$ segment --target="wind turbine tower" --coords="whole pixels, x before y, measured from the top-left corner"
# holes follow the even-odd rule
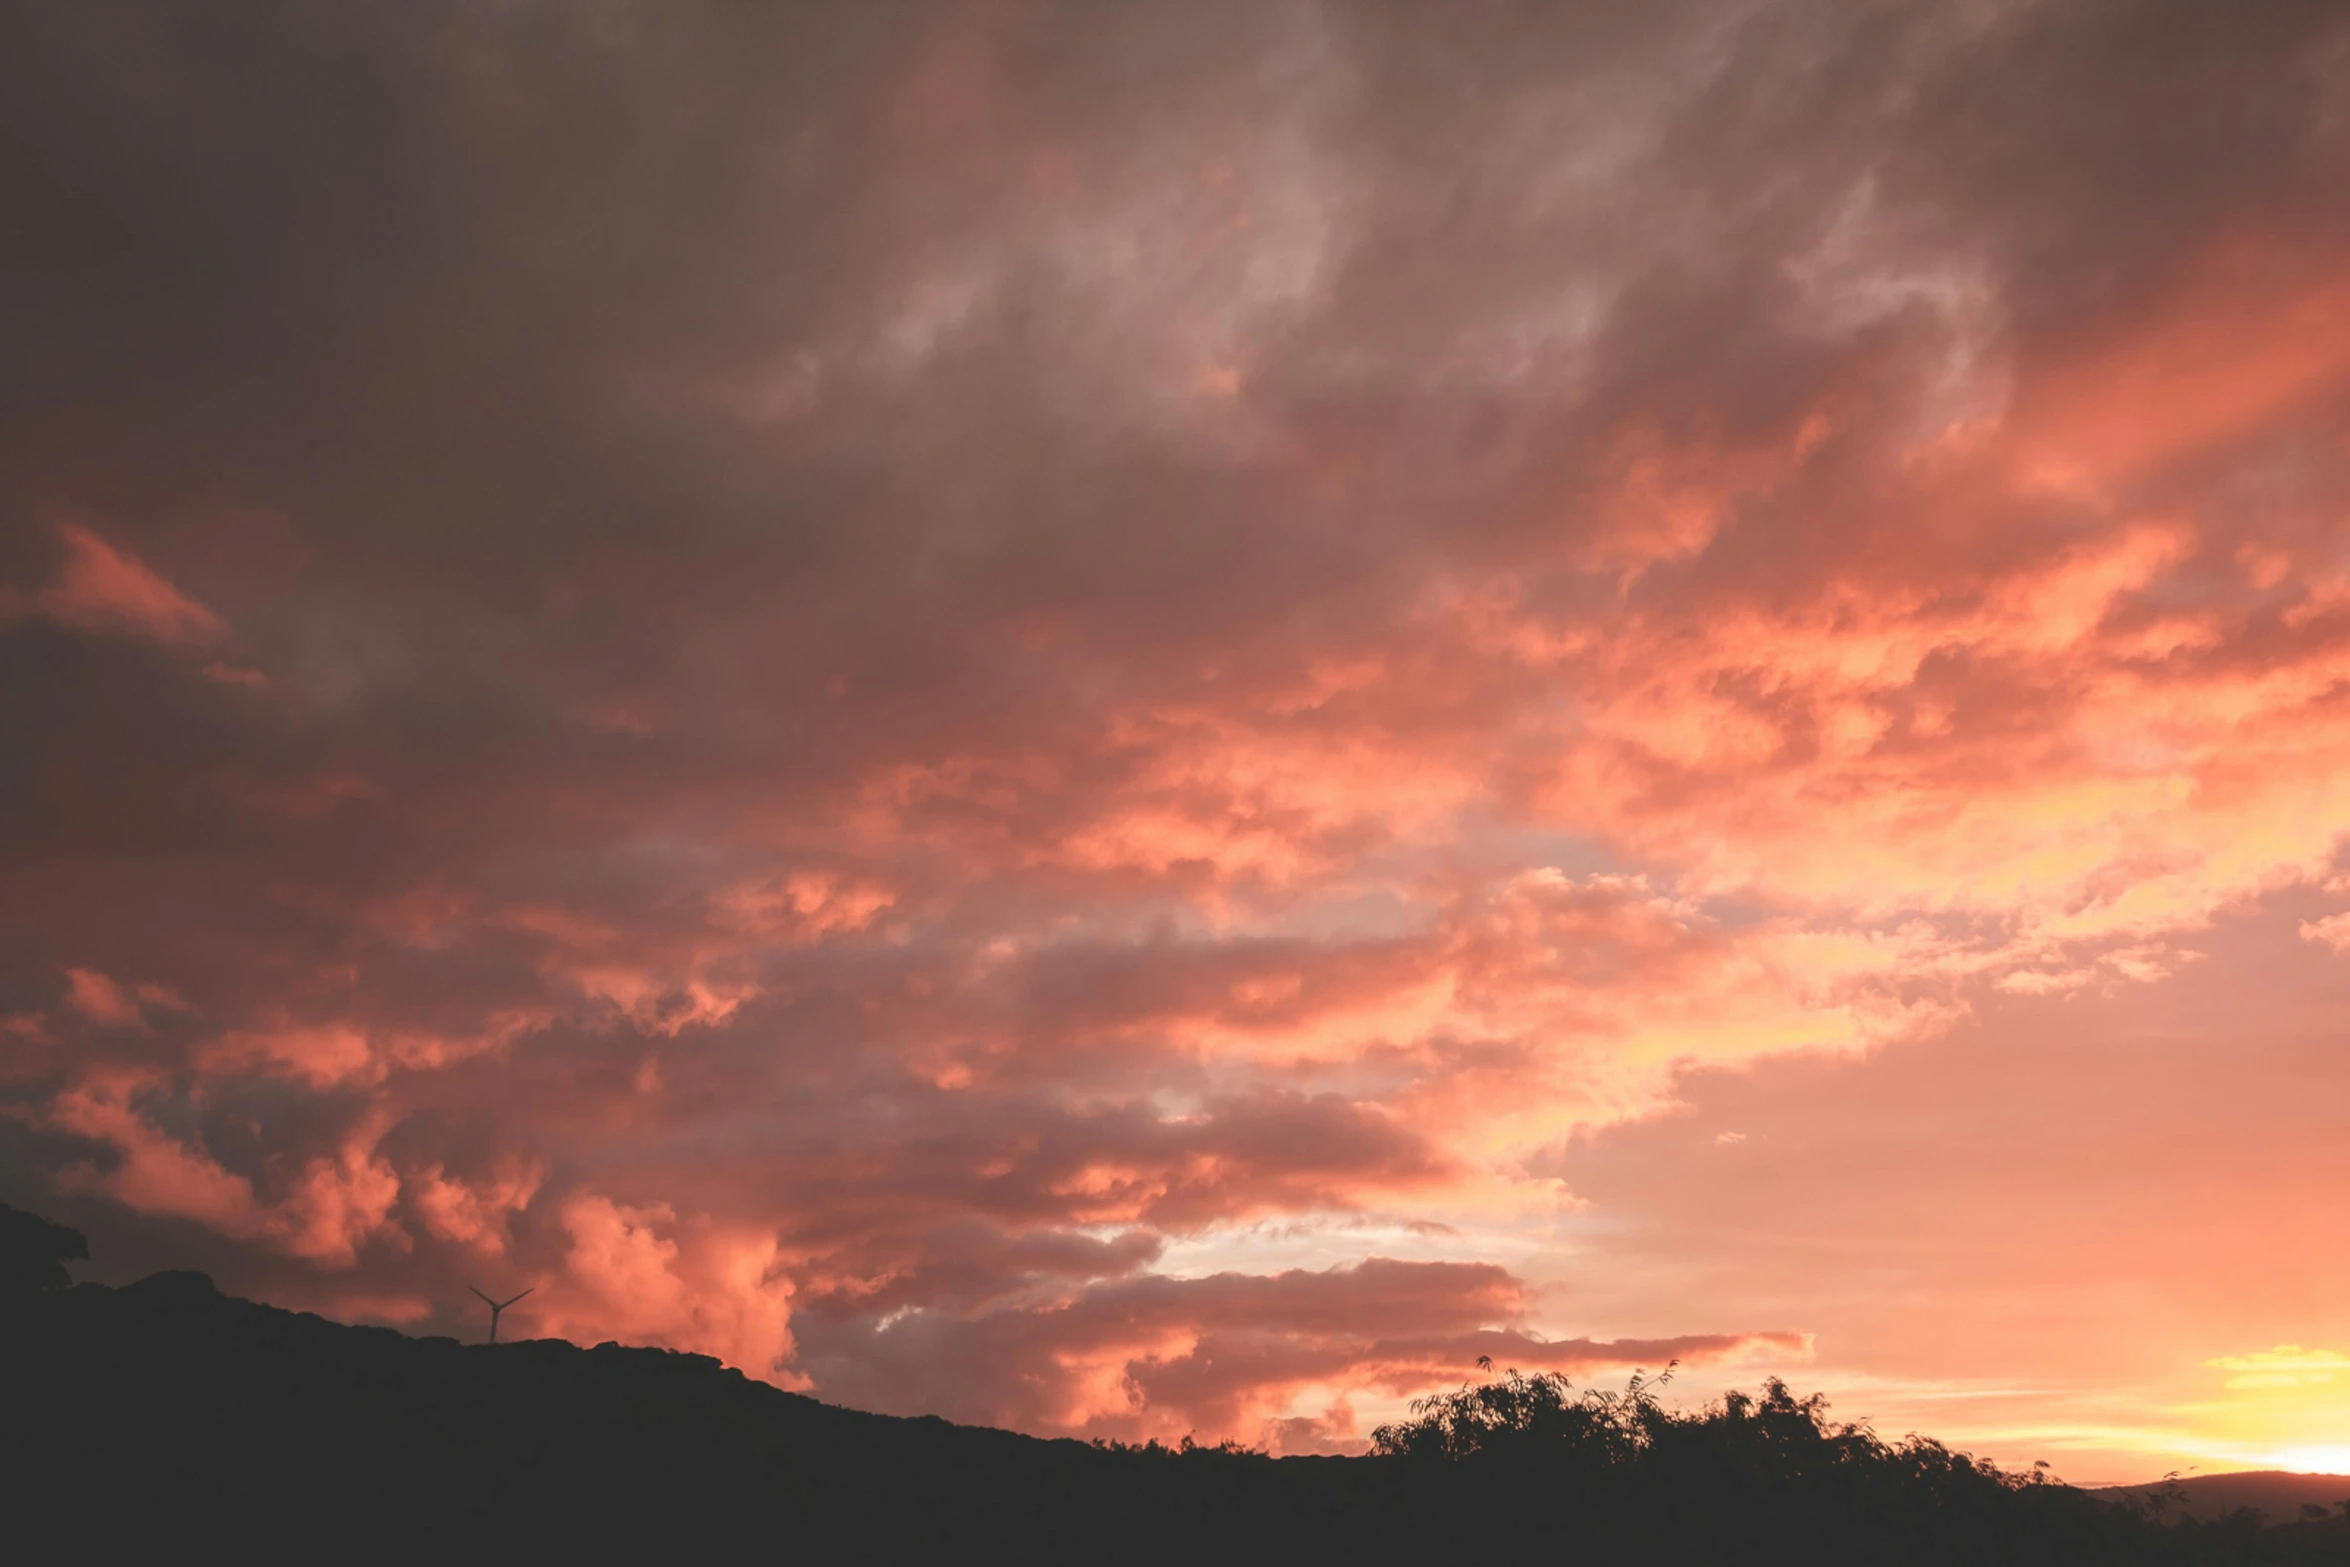
[[[489,1305],[491,1311],[489,1343],[494,1345],[497,1341],[498,1326],[502,1311],[534,1291],[535,1285],[502,1302],[495,1300],[477,1288],[469,1286],[472,1293]]]

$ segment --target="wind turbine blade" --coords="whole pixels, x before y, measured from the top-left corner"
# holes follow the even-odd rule
[[[485,1302],[495,1307],[499,1304],[477,1288],[468,1285],[469,1290]]]
[[[528,1288],[501,1304],[501,1309],[510,1306],[534,1291],[536,1286]]]

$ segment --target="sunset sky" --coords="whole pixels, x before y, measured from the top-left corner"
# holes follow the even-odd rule
[[[1493,1360],[1607,1385],[1678,1356],[1687,1401],[1779,1374],[1852,1416],[2089,1482],[2238,1467],[2350,1468],[2350,11],[2308,3],[1542,4],[131,4],[78,0],[0,9],[0,1196],[86,1229],[102,1281],[199,1266],[231,1291],[344,1319],[478,1337],[488,1293],[533,1289],[504,1332],[674,1345],[841,1404],[1080,1436],[1236,1438],[1282,1452],[1361,1451],[1376,1423]]]

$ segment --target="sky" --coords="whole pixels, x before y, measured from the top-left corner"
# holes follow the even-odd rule
[[[2248,1466],[2350,1471],[2350,1040],[2350,16],[2310,3],[1088,4],[78,4],[0,8],[0,1127],[0,1198],[85,1228],[98,1280],[196,1266],[234,1292],[347,1320],[479,1336],[485,1292],[530,1290],[505,1332],[671,1345],[846,1405],[1064,1434],[1342,1452],[1483,1356],[1605,1387],[1677,1360],[1677,1399],[1782,1376],[1856,1417],[2089,1482]]]

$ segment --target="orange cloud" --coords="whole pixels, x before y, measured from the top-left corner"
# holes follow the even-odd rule
[[[2214,239],[2181,264],[2165,291],[2145,314],[2116,326],[2029,378],[2014,412],[2020,475],[2028,482],[2110,485],[2154,463],[2183,461],[2226,439],[2242,436],[2350,375],[2350,277],[2336,256],[2311,252],[2286,240],[2246,232]]]
[[[361,1126],[333,1156],[313,1160],[304,1169],[269,1225],[284,1251],[325,1267],[351,1267],[361,1244],[387,1232],[392,1211],[401,1194],[401,1178],[374,1148],[382,1126]],[[392,1230],[395,1241],[406,1238]]]
[[[429,1233],[496,1257],[507,1253],[511,1243],[509,1229],[512,1216],[527,1208],[545,1180],[544,1166],[507,1156],[485,1182],[469,1183],[449,1175],[438,1161],[420,1170],[411,1184],[409,1198]]]
[[[266,1070],[303,1080],[320,1089],[376,1074],[378,1066],[365,1033],[348,1025],[300,1026],[289,1025],[266,1030],[236,1031],[224,1035],[204,1048],[197,1057],[199,1065],[211,1072]]]
[[[855,1391],[881,1408],[922,1407],[1053,1432],[1171,1437],[1196,1429],[1280,1440],[1279,1424],[1302,1396],[1315,1407],[1348,1407],[1365,1398],[1384,1405],[1468,1375],[1480,1355],[1579,1375],[1612,1367],[1721,1360],[1760,1348],[1800,1352],[1801,1340],[1785,1334],[1721,1334],[1611,1343],[1549,1340],[1518,1327],[1530,1303],[1522,1283],[1497,1266],[1372,1258],[1350,1266],[1252,1276],[1228,1273],[1185,1279],[1139,1277],[1094,1285],[1049,1301],[972,1314],[901,1310],[859,1333]],[[820,1359],[847,1349],[829,1324],[809,1352]],[[1289,1432],[1289,1441],[1327,1436],[1318,1429]]]
[[[562,1273],[532,1309],[544,1332],[578,1338],[605,1337],[707,1353],[785,1386],[806,1386],[786,1368],[794,1348],[790,1328],[791,1285],[781,1274],[774,1236],[705,1225],[682,1225],[668,1204],[626,1205],[590,1192],[567,1200],[561,1218],[570,1243]]]
[[[105,1172],[90,1164],[76,1164],[61,1172],[59,1183],[67,1189],[98,1192],[137,1212],[198,1220],[230,1236],[256,1236],[264,1226],[250,1181],[219,1166],[201,1150],[159,1129],[139,1114],[131,1099],[148,1084],[130,1075],[95,1076],[58,1097],[49,1108],[49,1120],[60,1129],[109,1146],[117,1162]]]

